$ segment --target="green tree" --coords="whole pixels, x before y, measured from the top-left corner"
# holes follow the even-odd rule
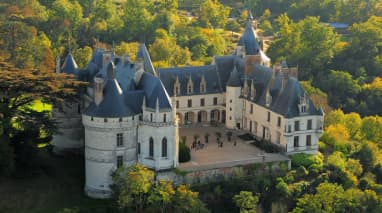
[[[74,57],[79,68],[81,69],[85,68],[88,63],[89,63],[92,56],[92,51],[91,47],[87,46],[84,46],[86,47],[76,49],[74,52]]]
[[[224,27],[227,22],[229,13],[230,13],[230,8],[225,6],[222,4],[217,0],[204,0],[204,1],[200,6],[200,12],[199,17],[200,21],[203,25],[203,26],[215,28],[224,28]]]
[[[172,197],[175,195],[175,191],[171,182],[163,180],[160,180],[151,190],[148,197],[148,204],[154,206],[154,208],[159,209],[160,209],[162,213],[168,211],[168,207],[171,202],[174,198]]]
[[[122,18],[124,21],[124,28],[123,33],[125,37],[126,35],[128,40],[142,40],[150,41],[150,34],[152,34],[152,23],[154,16],[150,9],[154,7],[152,1],[128,0],[123,5],[124,12]]]
[[[371,171],[374,166],[374,165],[376,162],[376,153],[374,153],[378,150],[372,150],[371,145],[366,143],[364,143],[358,152],[354,153],[354,157],[359,160],[363,167],[364,172]]]
[[[380,144],[382,136],[382,117],[378,116],[368,116],[370,117],[366,117],[362,120],[361,133],[362,137],[367,140],[379,143]]]
[[[172,205],[173,205],[174,212],[183,212],[198,213],[202,213],[209,212],[204,205],[204,204],[198,197],[198,192],[195,192],[191,191],[189,187],[185,185],[181,185],[177,187],[176,191]]]
[[[241,213],[256,213],[257,204],[259,199],[258,196],[252,194],[254,193],[247,191],[240,191],[240,194],[234,196],[233,199],[233,200],[238,208],[239,206],[240,212]]]
[[[147,202],[148,194],[154,182],[154,172],[143,166],[139,164],[135,164],[135,165],[128,168],[122,167],[117,170],[113,176],[113,181],[115,185],[115,190],[114,192],[117,198],[118,204],[122,207],[134,207],[137,211],[141,212],[146,206]]]

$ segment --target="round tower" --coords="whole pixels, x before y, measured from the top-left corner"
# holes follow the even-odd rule
[[[53,107],[52,116],[57,123],[58,128],[58,132],[53,135],[52,145],[54,146],[53,151],[57,154],[62,154],[66,151],[73,150],[77,150],[83,147],[84,143],[83,136],[83,128],[81,122],[81,115],[83,107],[80,100],[77,102],[72,102],[70,103],[66,102],[60,105],[61,106],[56,105]],[[70,53],[69,53],[66,58],[63,65],[58,72],[74,75],[77,77],[78,73],[78,67],[75,61]],[[60,67],[58,63],[57,67]]]
[[[89,196],[95,198],[107,198],[111,196],[112,173],[119,167],[133,165],[136,161],[136,137],[138,117],[127,105],[125,101],[125,97],[115,77],[115,69],[114,65],[111,61],[107,67],[107,78],[105,82],[102,78],[95,78],[94,87],[94,102],[90,104],[82,117],[82,121],[85,128],[85,193]]]
[[[243,103],[241,99],[240,100],[241,92],[241,84],[240,75],[236,68],[236,66],[234,66],[234,68],[227,83],[226,90],[226,127],[230,129],[238,129],[242,128],[242,113]]]

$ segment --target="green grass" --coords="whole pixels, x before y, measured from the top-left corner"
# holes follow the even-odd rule
[[[0,212],[19,213],[45,213],[57,212],[65,208],[72,208],[77,207],[83,212],[94,212],[95,209],[101,209],[110,205],[112,201],[104,200],[97,200],[86,197],[83,190],[84,184],[84,163],[82,158],[78,156],[62,157],[53,156],[45,151],[40,151],[39,155],[41,160],[40,168],[28,175],[29,177],[24,176],[21,178],[4,178],[0,179]]]

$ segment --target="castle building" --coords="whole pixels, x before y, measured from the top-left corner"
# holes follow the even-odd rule
[[[60,124],[59,127],[62,133],[54,136],[54,144],[57,151],[73,148],[84,147],[86,172],[85,193],[91,197],[104,198],[111,196],[112,173],[120,166],[128,166],[138,162],[158,172],[178,167],[178,125],[188,125],[192,124],[209,125],[213,123],[223,123],[226,128],[244,130],[262,140],[266,140],[279,146],[288,154],[303,152],[315,154],[318,149],[318,140],[323,130],[323,111],[315,107],[311,99],[298,82],[298,68],[289,68],[285,62],[270,68],[270,59],[262,52],[257,40],[251,16],[247,20],[246,28],[233,55],[215,56],[211,65],[203,66],[155,69],[151,62],[150,56],[144,44],[140,46],[136,61],[132,64],[128,56],[117,56],[112,52],[96,49],[87,67],[83,70],[78,70],[72,56],[68,55],[60,71],[76,75],[78,79],[89,83],[86,93],[80,103],[69,103],[63,107],[55,107],[54,116]]]

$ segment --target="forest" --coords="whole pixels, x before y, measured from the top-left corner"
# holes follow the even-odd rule
[[[56,0],[1,0],[0,5],[0,182],[5,178],[32,177],[35,170],[52,171],[41,166],[47,164],[39,153],[46,145],[55,129],[56,123],[50,119],[50,104],[76,99],[77,92],[87,86],[64,74],[54,74],[56,58],[62,61],[69,52],[73,54],[80,69],[85,68],[95,48],[113,49],[118,55],[128,54],[133,61],[140,42],[146,43],[155,67],[166,67],[210,64],[214,56],[231,54],[244,27],[248,8],[257,19],[258,35],[270,37],[272,41],[266,53],[272,60],[273,64],[286,60],[288,65],[299,67],[298,78],[318,106],[325,110],[325,132],[320,139],[319,154],[313,156],[298,154],[292,156],[292,170],[273,172],[262,166],[256,167],[252,175],[208,185],[174,188],[168,183],[152,184],[150,173],[139,166],[128,171],[146,178],[132,186],[131,177],[115,177],[119,185],[118,196],[104,205],[139,211],[158,212],[268,212],[382,212],[382,0],[326,0],[322,1],[310,0],[245,0],[239,1],[227,0]],[[90,208],[71,203],[57,208],[63,212],[88,212]],[[127,189],[137,185],[136,195]],[[46,107],[35,107],[41,102]],[[335,28],[335,24],[341,24],[342,28]]]

